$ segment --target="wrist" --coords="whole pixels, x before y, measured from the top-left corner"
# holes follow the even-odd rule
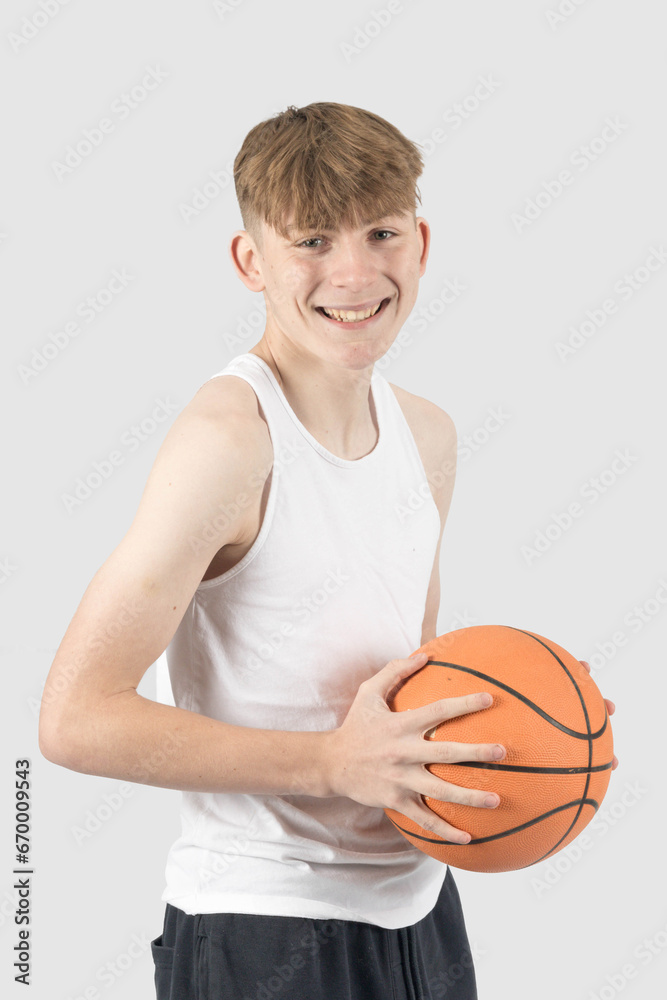
[[[338,771],[336,745],[336,738],[337,730],[318,732],[319,740],[313,763],[315,774],[315,784],[318,788],[319,797],[326,798],[339,795],[337,784]]]

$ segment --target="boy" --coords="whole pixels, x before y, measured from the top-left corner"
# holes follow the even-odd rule
[[[447,699],[408,713],[392,714],[385,701],[396,684],[427,662],[408,653],[437,635],[440,543],[454,484],[456,433],[451,419],[439,406],[388,383],[372,366],[390,347],[414,306],[429,247],[429,225],[415,214],[416,182],[423,166],[419,151],[394,126],[368,111],[340,104],[318,103],[279,114],[251,129],[235,161],[236,189],[245,229],[232,234],[229,254],[244,285],[265,295],[267,318],[263,338],[201,387],[165,437],[129,532],[93,579],[66,633],[48,676],[40,719],[40,749],[48,759],[75,770],[129,780],[162,744],[178,747],[142,773],[144,783],[182,790],[182,832],[167,857],[164,932],[152,942],[157,997],[288,997],[292,1000],[365,1000],[435,996],[447,976],[448,998],[476,998],[474,969],[456,886],[449,868],[410,846],[382,811],[391,806],[445,839],[463,844],[470,838],[429,811],[423,795],[494,809],[500,797],[445,783],[426,770],[427,762],[502,759],[504,747],[428,742],[423,734],[444,719],[488,706],[492,695]],[[142,675],[166,648],[175,707],[149,701],[135,692]],[[121,618],[127,623],[118,638],[93,645],[90,635]],[[425,501],[408,519],[396,514],[414,489]]]

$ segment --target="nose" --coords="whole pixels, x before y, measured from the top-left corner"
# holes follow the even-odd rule
[[[376,285],[378,271],[378,265],[371,248],[364,243],[360,243],[355,240],[340,241],[330,258],[331,268],[329,279],[332,287],[348,289],[361,292]]]

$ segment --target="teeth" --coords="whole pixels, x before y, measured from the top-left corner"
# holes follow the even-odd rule
[[[358,312],[347,310],[323,309],[326,315],[340,322],[359,322],[377,313],[383,303],[381,301],[376,308]]]

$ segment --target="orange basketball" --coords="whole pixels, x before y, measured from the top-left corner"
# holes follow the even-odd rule
[[[429,772],[453,784],[498,793],[501,803],[491,810],[424,797],[425,803],[443,819],[472,836],[468,845],[455,844],[427,831],[394,809],[384,809],[388,817],[410,842],[432,857],[458,868],[482,872],[510,871],[534,865],[562,849],[586,827],[603,800],[609,781],[613,758],[613,742],[609,717],[600,690],[580,662],[554,642],[529,631],[502,625],[481,625],[461,629],[442,635],[419,648],[430,656],[426,665],[404,680],[387,701],[393,711],[406,711],[443,698],[487,691],[495,698],[491,707],[443,722],[425,735],[428,739],[472,743],[502,743],[507,755],[501,762],[469,762],[427,765]]]

